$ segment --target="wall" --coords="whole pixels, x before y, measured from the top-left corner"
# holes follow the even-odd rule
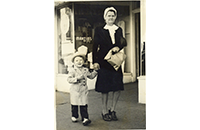
[[[57,84],[56,86],[57,80],[56,79],[56,75],[58,68],[57,62],[56,63],[55,61],[57,61],[57,16],[56,9],[54,10],[54,85],[55,89],[57,89]]]
[[[141,0],[141,43],[145,42],[146,44],[145,40],[146,42],[146,0]],[[139,96],[138,94],[138,99],[139,103],[144,103],[145,105],[146,101],[146,76],[142,76],[138,77],[139,83],[138,88]]]
[[[131,38],[130,33],[130,16],[128,16],[122,19],[124,20],[126,25],[125,32],[125,37],[127,41],[127,47],[125,48],[125,52],[127,56],[125,63],[125,71],[126,73],[130,73],[131,71],[131,50],[132,52],[131,43],[132,45],[130,38]]]

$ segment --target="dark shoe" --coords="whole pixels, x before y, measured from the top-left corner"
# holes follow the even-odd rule
[[[116,115],[116,112],[114,111],[111,112],[111,110],[109,110],[109,115],[110,115],[112,120],[115,121],[119,120],[118,119]]]
[[[108,113],[104,115],[102,113],[102,117],[104,121],[111,121],[111,119],[109,115],[109,113]]]
[[[86,126],[90,124],[91,122],[91,120],[87,119],[83,121],[83,125]]]

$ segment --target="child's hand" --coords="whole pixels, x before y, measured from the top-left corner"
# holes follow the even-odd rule
[[[78,80],[83,79],[84,79],[84,75],[78,75],[77,78]]]

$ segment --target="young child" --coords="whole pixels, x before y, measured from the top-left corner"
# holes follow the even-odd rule
[[[77,118],[79,117],[78,112],[78,105],[80,109],[81,118],[82,116],[83,125],[86,126],[91,123],[91,120],[89,118],[87,109],[88,105],[88,99],[87,97],[88,93],[87,78],[93,79],[94,78],[97,76],[97,72],[93,70],[93,72],[89,72],[89,69],[83,66],[83,65],[85,61],[85,57],[84,55],[76,52],[72,58],[72,62],[74,63],[74,67],[73,68],[69,70],[68,82],[71,84],[70,93],[71,108],[72,114],[72,122],[77,122]]]

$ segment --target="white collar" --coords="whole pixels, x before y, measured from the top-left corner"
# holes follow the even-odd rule
[[[104,29],[113,30],[117,30],[119,27],[114,24],[111,26],[110,26],[106,24],[104,27]]]

